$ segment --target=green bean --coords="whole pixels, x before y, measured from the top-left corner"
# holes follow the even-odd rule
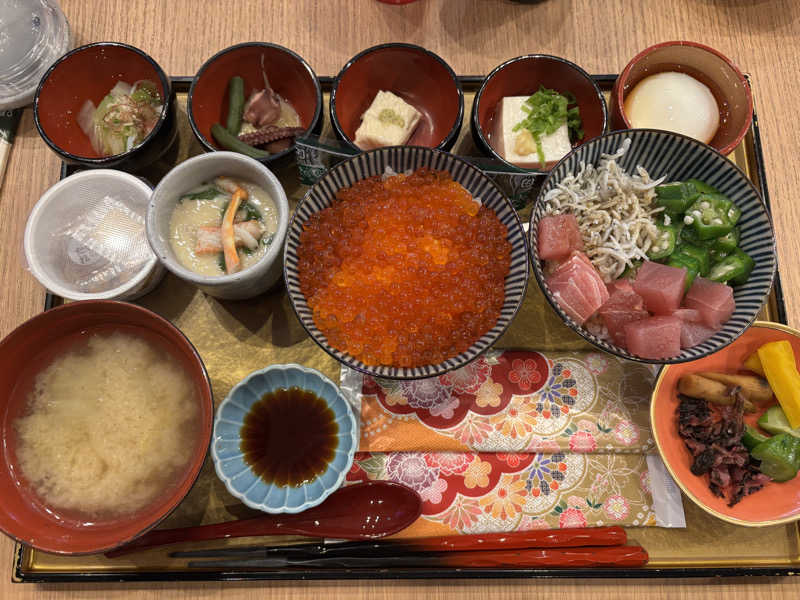
[[[256,159],[262,159],[270,156],[269,152],[260,150],[241,141],[218,123],[215,123],[211,128],[211,132],[216,141],[225,149],[241,153]]]
[[[244,82],[242,78],[238,76],[234,76],[230,80],[228,88],[229,96],[229,104],[226,128],[229,133],[235,136],[239,134],[241,127],[244,105]]]

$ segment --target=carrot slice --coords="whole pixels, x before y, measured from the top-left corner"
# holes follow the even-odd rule
[[[241,263],[236,248],[234,230],[234,220],[237,212],[242,201],[248,199],[248,192],[241,187],[237,187],[233,193],[232,198],[224,214],[221,226],[221,234],[226,270],[227,274],[231,274],[239,271],[241,267]]]

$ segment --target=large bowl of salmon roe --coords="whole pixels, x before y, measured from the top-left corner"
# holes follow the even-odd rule
[[[329,354],[351,368],[380,378],[413,379],[432,377],[463,366],[491,347],[512,321],[524,297],[528,275],[527,242],[519,218],[507,198],[486,175],[462,159],[435,149],[412,146],[381,148],[358,155],[333,167],[311,188],[297,208],[286,239],[284,269],[287,288],[295,313],[310,336]]]

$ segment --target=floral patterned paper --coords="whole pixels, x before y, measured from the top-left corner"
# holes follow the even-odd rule
[[[361,451],[456,451],[503,452],[645,453],[654,449],[649,424],[649,400],[654,376],[649,366],[594,352],[555,352],[546,354],[530,351],[495,351],[486,354],[462,369],[431,379],[397,382],[364,377],[361,401]]]
[[[386,381],[364,376],[360,383],[361,429],[360,448],[347,480],[388,479],[416,489],[423,501],[423,515],[402,536],[446,535],[608,525],[644,526],[657,524],[645,456],[655,448],[649,424],[649,401],[655,374],[651,367],[591,351],[491,351],[463,368],[435,378],[416,381]]]
[[[626,454],[589,454],[567,453],[539,454],[449,452],[391,452],[387,453],[359,453],[347,478],[349,482],[383,479],[399,482],[417,491],[423,500],[423,514],[412,526],[401,533],[402,537],[463,534],[610,525],[642,526],[656,524],[645,456]]]

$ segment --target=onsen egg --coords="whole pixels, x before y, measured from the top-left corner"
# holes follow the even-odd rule
[[[706,143],[711,141],[719,127],[719,107],[710,89],[698,80],[684,73],[674,72],[663,72],[647,77],[639,82],[627,96],[624,103],[624,109],[632,127],[661,129],[683,134]]]

